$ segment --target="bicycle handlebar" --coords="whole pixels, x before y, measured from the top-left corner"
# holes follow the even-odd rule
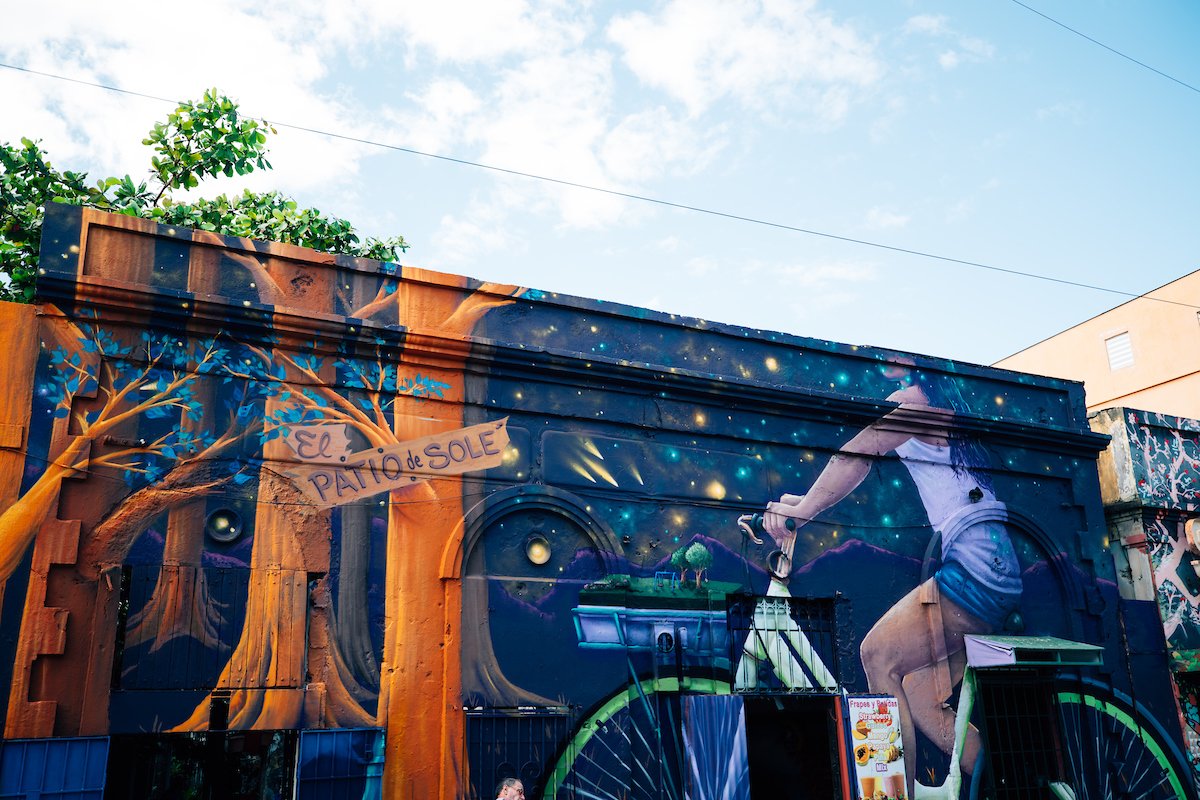
[[[739,516],[738,525],[746,536],[756,544],[762,545],[764,541],[760,536],[767,533],[764,522],[764,515],[760,513]],[[790,531],[796,531],[796,521],[791,518],[787,518],[784,526]]]

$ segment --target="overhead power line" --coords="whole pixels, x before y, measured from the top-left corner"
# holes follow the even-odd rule
[[[1147,295],[1058,277],[959,258],[747,216],[568,180],[419,150],[369,139],[286,122],[270,121],[272,126],[457,164],[509,175],[623,198],[730,220],[788,231],[961,266],[1110,294],[1134,300]],[[170,104],[178,104],[176,100],[108,85],[0,62],[0,67],[52,79]],[[1146,297],[1151,300],[1200,310],[1199,306],[1161,298]]]
[[[1200,93],[1200,88],[1190,84],[1145,63],[1091,37],[1074,28],[1069,26],[1018,0],[1012,0],[1015,4],[1072,33],[1106,50],[1139,66],[1195,92]]]

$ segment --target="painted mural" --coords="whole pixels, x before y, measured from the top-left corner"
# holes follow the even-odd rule
[[[156,765],[257,759],[271,794],[304,796],[326,778],[308,770],[330,753],[357,767],[355,796],[489,798],[502,778],[520,777],[530,798],[663,799],[987,797],[1011,781],[1092,798],[1119,785],[1141,797],[1192,797],[1166,669],[1128,655],[1121,624],[1155,608],[1119,599],[1103,534],[1094,462],[1105,441],[1087,430],[1078,386],[921,357],[736,328],[391,265],[365,262],[57,207],[49,210],[22,491],[0,520],[1,625],[13,641],[5,738],[104,736],[130,796],[158,796]],[[1054,637],[1103,647],[1103,669],[1034,667],[1021,676],[969,667],[965,647],[970,636]],[[1062,755],[1037,764],[1004,734],[1013,704],[1047,722],[1029,748]],[[871,696],[885,738],[857,733],[849,700]]]
[[[1195,676],[1200,667],[1200,539],[1195,515],[1200,509],[1200,421],[1133,409],[1112,409],[1099,413],[1096,424],[1113,435],[1112,502],[1140,505],[1140,514],[1121,535],[1135,537],[1133,544],[1146,553],[1152,586],[1177,688],[1177,698],[1194,779],[1200,783],[1200,708],[1197,703]]]
[[[1145,411],[1125,410],[1122,430],[1130,460],[1129,473],[1135,487],[1135,494],[1145,506],[1159,510],[1145,520],[1146,546],[1155,579],[1159,608],[1171,657],[1177,669],[1194,670],[1200,667],[1200,575],[1192,564],[1200,557],[1200,544],[1186,525],[1187,513],[1200,510],[1200,422]]]

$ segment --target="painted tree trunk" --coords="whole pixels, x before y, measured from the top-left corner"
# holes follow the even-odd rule
[[[8,708],[6,736],[89,735],[107,733],[107,711],[117,594],[110,579],[98,581],[85,578],[79,567],[79,550],[93,528],[128,492],[118,470],[90,465],[89,456],[109,438],[135,435],[138,419],[122,412],[133,403],[127,398],[114,404],[80,390],[73,398],[72,414],[107,409],[108,419],[91,427],[87,436],[77,435],[70,416],[56,420],[50,439],[52,464],[34,486],[0,520],[0,528],[12,541],[3,547],[5,565],[14,550],[24,550],[21,540],[36,536]],[[104,219],[81,242],[78,264],[86,279],[134,285],[146,283],[155,260],[153,239],[130,239],[125,231],[142,225],[141,221],[85,210],[84,221]],[[43,339],[77,352],[100,380],[100,357],[82,351],[81,332],[54,309],[49,309],[38,329]],[[100,480],[66,481],[87,475],[98,476]]]
[[[305,505],[289,481],[280,474],[276,465],[291,459],[291,451],[281,438],[263,445],[264,468],[260,471],[245,619],[240,638],[218,680],[216,688],[230,691],[227,724],[230,729],[272,729],[298,727],[305,705],[305,664],[309,574],[328,572],[330,548],[330,512]],[[255,276],[261,296],[286,305],[289,312],[331,312],[335,279],[330,270],[312,268],[264,255],[256,259],[259,270]],[[205,699],[176,730],[193,731],[208,729],[211,701]],[[276,395],[266,400],[265,417],[271,418],[286,407]],[[289,367],[284,381],[293,385],[305,382],[298,370]],[[303,347],[300,342],[287,342],[279,346]]]
[[[125,643],[127,648],[152,640],[151,652],[158,650],[173,639],[190,635],[206,648],[224,651],[230,647],[220,640],[221,613],[210,601],[207,580],[201,563],[204,546],[206,502],[202,500],[169,508],[162,564],[153,594],[145,607],[129,619]],[[189,275],[204,276],[191,278],[191,282],[200,284],[192,289],[210,289],[215,266],[210,259],[196,256],[206,250],[196,247]],[[179,423],[182,429],[194,434],[202,434],[212,430],[215,414],[206,414],[196,421],[185,418]],[[210,384],[202,381],[195,389],[195,399],[206,407],[213,407],[215,397]]]
[[[377,689],[379,682],[379,667],[371,640],[369,623],[368,572],[370,559],[371,517],[368,507],[362,503],[353,503],[340,507],[341,537],[339,553],[340,565],[336,606],[337,633],[336,642],[349,674],[362,686]]]

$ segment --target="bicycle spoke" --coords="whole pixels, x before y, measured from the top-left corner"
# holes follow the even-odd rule
[[[1063,717],[1074,717],[1074,724],[1064,718],[1064,738],[1066,739],[1067,759],[1072,772],[1073,783],[1075,791],[1079,793],[1079,800],[1089,800],[1089,790],[1079,779],[1083,772],[1082,757],[1082,732],[1077,715],[1068,710],[1069,706],[1061,706]]]
[[[564,785],[573,790],[576,795],[581,796],[590,800],[623,800],[620,796],[614,793],[610,793],[598,794],[587,790],[582,787],[564,784]]]
[[[1073,773],[1074,787],[1079,800],[1167,800],[1177,797],[1176,790],[1180,786],[1175,769],[1164,753],[1165,748],[1149,726],[1139,721],[1136,709],[1124,710],[1116,700],[1103,700],[1085,693],[1065,692],[1059,695],[1060,718],[1066,759]]]
[[[660,757],[660,769],[665,778],[663,782],[668,791],[670,800],[679,800],[680,796],[675,781],[674,773],[664,751]],[[667,722],[667,731],[679,731],[673,711],[673,706],[669,698],[665,698],[660,695],[660,700],[667,704],[664,712]],[[682,742],[674,742],[674,747],[682,749]]]
[[[603,767],[596,761],[590,758],[584,757],[588,759],[584,763],[588,766],[608,777],[616,783],[620,785],[624,783],[619,777],[614,775]],[[604,744],[606,748],[614,757],[619,765],[622,761],[622,757],[618,754],[605,742]],[[586,775],[581,775],[580,770],[576,766],[574,774],[578,777],[582,777],[586,779]]]

